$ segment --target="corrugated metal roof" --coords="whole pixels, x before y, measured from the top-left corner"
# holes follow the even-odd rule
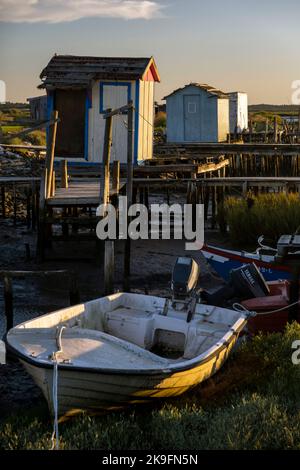
[[[160,81],[159,75],[153,57],[149,58],[100,57],[64,55],[54,55],[41,73],[40,77],[43,83],[39,85],[39,88],[64,87],[87,87],[92,79],[98,79],[133,80],[141,79],[151,66],[154,71],[156,81]]]
[[[162,99],[166,99],[171,96],[182,90],[186,89],[188,87],[192,86],[200,88],[204,90],[213,96],[216,96],[220,98],[229,99],[228,95],[222,91],[211,86],[206,84],[202,84],[193,82],[189,84],[177,89]]]

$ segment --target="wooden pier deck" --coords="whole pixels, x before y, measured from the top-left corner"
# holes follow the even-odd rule
[[[67,188],[58,187],[55,191],[55,194],[47,199],[46,205],[51,207],[65,207],[69,206],[76,207],[82,207],[86,206],[91,207],[98,207],[101,201],[100,179],[92,179],[84,180],[80,180],[71,180]],[[111,187],[110,192],[111,197],[117,194],[117,191]],[[120,189],[124,188],[125,182],[120,182]]]

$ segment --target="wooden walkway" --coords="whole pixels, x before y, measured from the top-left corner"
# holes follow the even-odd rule
[[[101,200],[100,183],[100,179],[90,179],[88,180],[71,180],[69,183],[68,188],[56,188],[54,196],[47,199],[46,204],[47,206],[58,207],[64,207],[68,206],[77,207],[75,206],[82,207],[86,206],[93,207],[98,207]],[[110,188],[110,196],[114,196],[118,192]],[[120,189],[124,187],[125,182],[120,183]]]

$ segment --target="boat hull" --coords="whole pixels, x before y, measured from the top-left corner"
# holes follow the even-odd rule
[[[214,269],[220,277],[226,281],[229,280],[231,271],[239,268],[246,264],[255,263],[264,277],[266,281],[275,281],[279,279],[286,280],[291,279],[291,272],[287,269],[281,266],[276,266],[270,261],[266,261],[257,254],[251,254],[230,250],[224,250],[220,248],[206,245],[201,251],[209,265]]]
[[[237,340],[238,335],[234,333],[228,344],[211,357],[191,369],[175,372],[163,372],[152,375],[142,374],[112,374],[100,373],[96,371],[67,369],[58,367],[58,416],[70,416],[84,411],[90,413],[107,410],[119,409],[131,404],[137,404],[148,403],[155,400],[179,396],[211,377],[222,367]],[[52,387],[53,383],[53,368],[44,368],[25,361],[21,360],[24,367],[41,389],[48,403],[50,411],[54,415]]]

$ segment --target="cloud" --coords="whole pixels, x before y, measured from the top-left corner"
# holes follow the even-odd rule
[[[0,0],[0,21],[14,23],[19,23],[23,22],[30,23],[44,22],[49,23],[69,22],[78,20],[84,18],[95,18],[106,17],[128,19],[151,19],[160,16],[162,7],[157,1],[141,0]]]

